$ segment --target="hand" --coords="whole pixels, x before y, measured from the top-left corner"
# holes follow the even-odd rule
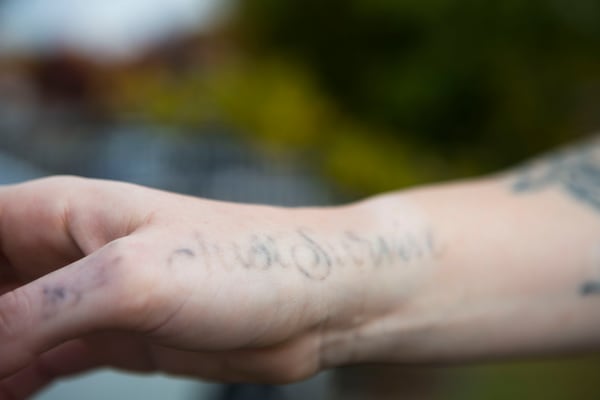
[[[235,205],[186,197],[121,183],[60,177],[0,188],[0,399],[25,398],[55,378],[98,367],[107,366],[136,371],[161,371],[222,381],[291,382],[310,376],[320,370],[320,334],[330,310],[322,285],[307,283],[320,280],[328,272],[326,261],[316,248],[308,231],[289,231],[291,211],[269,207]],[[303,215],[301,225],[312,222]],[[265,236],[256,235],[257,231],[269,233]],[[316,257],[325,260],[317,265]]]

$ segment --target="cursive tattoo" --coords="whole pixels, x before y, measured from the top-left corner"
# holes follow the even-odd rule
[[[226,243],[216,243],[206,239],[198,231],[191,235],[194,245],[173,250],[166,256],[166,264],[171,267],[179,262],[193,262],[209,269],[216,265],[229,270],[240,268],[251,271],[265,271],[275,269],[294,269],[310,280],[325,280],[335,269],[348,267],[377,269],[412,264],[425,258],[436,256],[432,231],[425,229],[413,232],[396,229],[381,233],[361,234],[349,229],[332,236],[325,237],[306,227],[300,227],[288,233],[254,233],[247,237]]]

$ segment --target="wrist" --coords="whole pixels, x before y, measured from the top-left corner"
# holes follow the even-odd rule
[[[322,364],[326,367],[368,362],[390,361],[398,352],[397,348],[403,337],[425,326],[427,322],[418,311],[419,303],[425,298],[422,294],[436,266],[443,247],[426,214],[408,194],[393,194],[374,198],[340,209],[344,216],[341,231],[336,233],[339,246],[346,262],[339,265],[335,274],[331,274],[324,289],[329,291],[328,296],[329,312],[322,329]]]

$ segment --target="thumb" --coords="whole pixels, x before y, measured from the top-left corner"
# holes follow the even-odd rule
[[[0,378],[9,375],[33,362],[40,354],[64,342],[98,330],[113,329],[125,329],[135,324],[145,303],[139,294],[148,292],[136,290],[140,281],[137,276],[135,282],[127,277],[132,275],[127,270],[127,254],[131,254],[131,246],[121,244],[129,238],[123,238],[113,242],[99,251],[76,262],[5,294],[0,297]]]

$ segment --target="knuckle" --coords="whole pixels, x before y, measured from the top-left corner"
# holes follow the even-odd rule
[[[30,322],[31,320],[32,312],[31,301],[25,291],[17,289],[9,292],[0,297],[0,337],[11,339],[18,337]]]

